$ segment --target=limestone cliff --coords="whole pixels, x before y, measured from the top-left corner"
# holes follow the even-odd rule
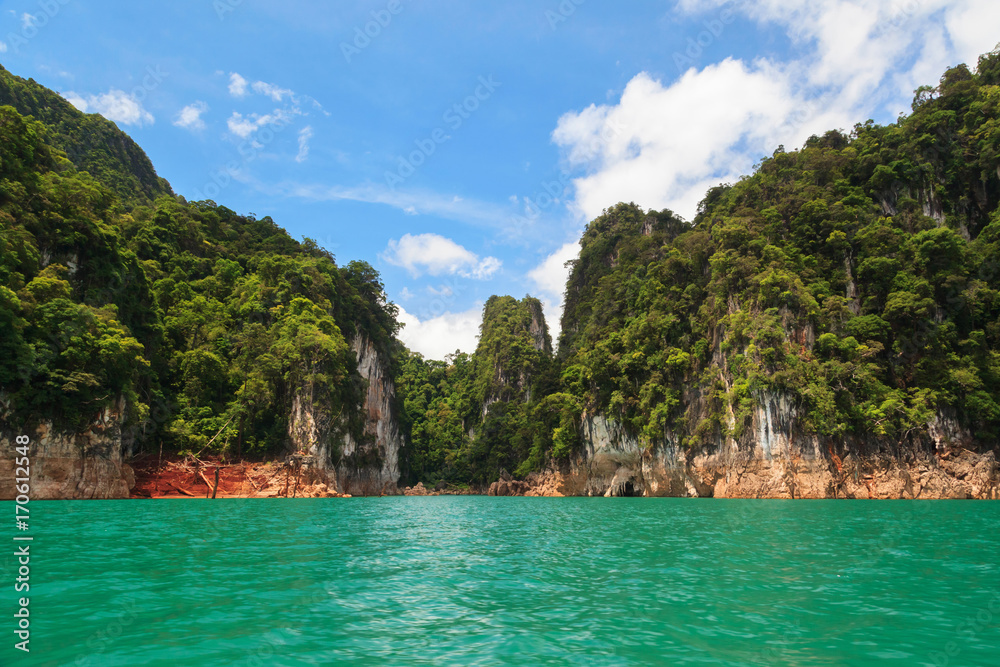
[[[602,415],[585,416],[583,423],[584,449],[562,469],[556,489],[564,495],[643,496],[815,499],[825,498],[934,499],[1000,499],[1000,471],[994,451],[976,452],[966,448],[973,438],[951,417],[939,414],[927,430],[929,435],[902,446],[873,438],[824,439],[796,431],[796,410],[784,395],[760,395],[752,416],[754,429],[741,443],[728,438],[698,449],[684,449],[671,440],[647,450],[618,424]]]
[[[403,443],[395,408],[395,389],[385,361],[368,339],[356,336],[352,346],[357,358],[358,372],[367,384],[364,403],[365,437],[359,440],[345,434],[344,419],[313,405],[308,386],[294,396],[288,426],[290,450],[309,453],[307,460],[313,476],[334,484],[341,494],[362,495],[396,494],[399,477],[399,453]],[[106,409],[81,433],[70,433],[47,422],[27,432],[17,432],[6,424],[0,434],[0,499],[13,499],[15,495],[15,436],[24,435],[31,437],[31,499],[100,499],[127,498],[135,482],[132,469],[126,461],[132,449],[133,431],[122,427],[125,408],[120,400],[113,408]]]
[[[552,354],[552,344],[541,302],[531,296],[518,300],[508,296],[493,296],[485,303],[479,343],[475,355],[482,394],[481,415],[485,420],[492,405],[499,402],[516,401],[531,402],[533,384],[544,371]]]
[[[850,134],[834,131],[809,138],[799,150],[779,148],[738,182],[709,189],[692,221],[621,202],[588,224],[568,279],[559,350],[561,389],[580,400],[580,447],[555,457],[563,492],[590,495],[671,495],[770,498],[997,498],[1000,425],[1000,178],[997,153],[982,150],[984,136],[997,145],[997,106],[982,106],[1000,80],[1000,53],[983,56],[975,73],[963,65],[947,70],[939,86],[914,100],[912,114],[889,126],[857,125]]]
[[[359,440],[348,434],[344,436],[336,469],[337,491],[357,495],[399,494],[397,486],[400,477],[399,456],[404,443],[396,410],[396,390],[387,362],[368,338],[359,335],[352,340],[352,346],[357,358],[358,372],[367,383],[367,390],[364,403],[365,436]]]
[[[0,433],[0,499],[13,499],[15,495],[15,438],[19,435],[30,436],[30,498],[34,500],[57,499],[107,499],[126,498],[135,482],[132,469],[123,459],[123,441],[128,440],[128,435],[122,428],[123,405],[120,401],[112,408],[105,409],[84,431],[74,434],[57,429],[48,421],[27,432],[16,432],[7,424]]]
[[[334,415],[322,405],[317,405],[307,386],[294,397],[288,425],[289,446],[292,451],[305,452],[309,455],[307,462],[313,476],[337,488],[339,492],[354,495],[398,494],[399,456],[403,443],[395,402],[395,387],[386,361],[369,339],[361,335],[353,337],[351,345],[357,362],[357,371],[366,386],[362,408],[364,436],[357,438],[350,433],[346,415]]]

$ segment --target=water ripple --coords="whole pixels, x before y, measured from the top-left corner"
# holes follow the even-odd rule
[[[431,497],[417,498],[33,503],[32,662],[0,652],[0,664],[133,666],[138,665],[861,665],[865,664],[934,665],[949,651],[948,664],[995,665],[1000,648],[1000,503],[750,501],[637,499]]]

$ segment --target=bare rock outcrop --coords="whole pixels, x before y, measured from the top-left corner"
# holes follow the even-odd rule
[[[331,414],[327,407],[316,403],[309,388],[305,387],[294,396],[288,427],[290,450],[308,453],[314,460],[312,475],[318,481],[334,487],[339,495],[392,495],[400,493],[397,484],[400,476],[399,453],[404,445],[395,406],[395,387],[389,372],[388,364],[370,340],[363,336],[355,336],[351,342],[357,363],[357,370],[367,387],[362,408],[364,425],[364,436],[356,439],[346,427],[346,418]]]
[[[123,432],[121,423],[125,412],[123,403],[119,401],[115,406],[105,409],[83,432],[73,434],[58,429],[46,421],[27,433],[16,433],[5,428],[0,435],[0,499],[12,499],[16,497],[15,477],[20,475],[17,470],[16,435],[27,435],[30,439],[30,498],[35,500],[54,499],[114,499],[127,498],[136,481],[132,468],[123,461]]]
[[[365,436],[360,442],[349,434],[344,436],[340,451],[339,463],[336,470],[336,484],[340,492],[355,495],[395,495],[401,493],[397,486],[400,478],[399,455],[404,443],[395,404],[396,389],[389,370],[388,360],[384,359],[370,340],[363,336],[356,336],[352,341],[352,346],[357,358],[358,372],[367,383],[367,391],[364,403]]]
[[[432,492],[428,491],[424,486],[422,482],[418,482],[417,484],[412,487],[406,487],[403,492],[403,495],[408,496],[427,496],[432,495]]]
[[[490,485],[487,496],[524,496],[531,488],[529,483],[525,481],[515,480],[498,480]]]
[[[1000,470],[994,450],[975,451],[972,437],[950,414],[938,414],[923,434],[902,446],[870,437],[821,438],[798,431],[795,405],[778,393],[757,394],[751,424],[740,441],[725,438],[694,449],[681,448],[673,438],[647,448],[614,421],[601,415],[584,415],[581,432],[585,444],[579,455],[563,467],[559,491],[568,495],[611,496],[663,496],[810,499],[834,498],[931,499],[947,498],[1000,499]]]

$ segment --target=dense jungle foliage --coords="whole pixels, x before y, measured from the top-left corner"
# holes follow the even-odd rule
[[[529,296],[519,301],[511,296],[492,297],[486,302],[477,350],[472,355],[457,352],[444,362],[424,359],[420,354],[407,353],[396,381],[403,403],[404,425],[411,435],[411,480],[434,483],[482,485],[497,479],[502,470],[524,473],[542,466],[554,438],[575,442],[576,429],[560,436],[562,397],[557,391],[551,340],[539,301]],[[572,422],[579,410],[575,404],[569,418]]]
[[[361,438],[363,387],[349,343],[357,335],[373,341],[395,375],[400,421],[408,442],[402,465],[405,482],[485,485],[505,471],[522,475],[580,451],[582,419],[601,412],[648,445],[706,446],[730,438],[748,442],[751,410],[767,396],[784,396],[795,405],[798,432],[832,438],[859,436],[904,446],[920,437],[939,414],[954,417],[989,446],[1000,432],[1000,54],[981,57],[975,72],[962,65],[946,72],[938,86],[918,89],[911,114],[886,127],[867,123],[813,137],[799,150],[779,149],[739,182],[710,189],[694,221],[621,203],[588,224],[568,280],[558,351],[554,353],[538,300],[494,296],[486,303],[477,350],[434,362],[404,349],[395,337],[399,326],[375,270],[361,261],[342,266],[312,242],[297,243],[268,217],[241,216],[213,202],[185,202],[157,177],[140,149],[106,120],[79,113],[53,93],[0,71],[0,133],[0,384],[5,420],[22,424],[45,419],[77,429],[122,402],[140,446],[264,455],[278,453],[287,443],[288,415],[295,396],[306,397]]]
[[[798,432],[830,437],[858,436],[903,445],[925,432],[939,412],[969,427],[981,443],[992,446],[1000,435],[1000,60],[995,52],[982,57],[975,72],[963,65],[947,71],[937,87],[917,90],[911,114],[891,125],[859,124],[848,134],[836,131],[812,137],[801,150],[787,152],[781,147],[740,182],[711,189],[691,224],[668,211],[646,212],[633,204],[617,204],[587,226],[568,281],[553,385],[516,409],[510,402],[487,410],[487,423],[503,424],[504,465],[523,474],[570,455],[579,444],[581,415],[603,413],[651,446],[668,442],[691,448],[732,438],[748,441],[751,410],[766,394],[790,397],[799,416]],[[461,427],[477,429],[482,396],[471,390],[477,355],[433,366],[433,379],[422,386],[442,404],[464,406],[455,413],[408,402],[415,433],[433,420],[453,419],[453,433],[431,441],[459,443]],[[400,386],[412,393],[413,381],[404,376]],[[508,360],[493,358],[503,369]]]
[[[765,392],[789,395],[798,409],[801,432],[823,436],[876,435],[901,444],[924,430],[939,412],[956,416],[984,442],[994,442],[1000,432],[1000,148],[1000,55],[983,56],[975,74],[963,65],[947,71],[937,88],[917,91],[912,114],[887,127],[859,123],[849,135],[833,130],[793,152],[777,151],[741,182],[711,189],[691,226],[666,211],[647,215],[633,205],[619,205],[589,225],[568,284],[560,350],[562,389],[581,399],[586,408],[619,418],[650,445],[669,440],[691,446],[745,436],[752,404]]]
[[[112,122],[97,114],[81,114],[66,100],[32,80],[19,79],[0,66],[0,106],[8,105],[48,126],[50,143],[65,153],[78,170],[87,172],[126,201],[137,199],[152,200],[158,196],[172,193],[169,184],[157,175],[152,164],[142,149]]]
[[[344,426],[362,438],[361,405],[364,389],[349,342],[356,334],[369,338],[388,359],[396,344],[396,308],[388,303],[376,271],[361,261],[338,267],[333,257],[312,242],[298,243],[268,217],[241,216],[212,202],[185,202],[150,170],[133,168],[149,164],[144,154],[108,121],[79,113],[55,94],[0,71],[4,97],[21,107],[0,106],[0,382],[6,423],[22,425],[50,419],[63,429],[82,428],[104,409],[125,409],[125,424],[140,446],[163,444],[168,450],[211,450],[260,455],[281,451],[287,441],[288,411],[297,392],[330,413],[351,417]],[[93,173],[80,170],[65,154],[63,146],[84,146],[83,168],[98,164]],[[124,198],[115,188],[126,172],[143,185]],[[87,142],[101,143],[108,129],[106,152],[87,150]],[[39,111],[46,124],[22,114]]]

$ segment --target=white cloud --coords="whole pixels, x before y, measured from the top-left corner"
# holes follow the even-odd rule
[[[8,49],[6,42],[0,41],[0,53],[5,53]]]
[[[552,135],[569,166],[583,172],[574,182],[574,200],[570,208],[590,220],[619,201],[633,201],[646,208],[671,208],[690,219],[709,186],[736,179],[780,144],[798,148],[809,135],[837,128],[846,130],[870,117],[894,118],[899,111],[908,111],[913,89],[922,84],[934,84],[946,68],[963,60],[974,66],[978,54],[994,49],[1000,17],[1000,3],[984,0],[925,0],[910,3],[858,0],[763,0],[757,3],[732,3],[728,0],[680,0],[678,10],[696,15],[726,7],[764,24],[778,25],[792,39],[794,58],[784,62],[765,59],[748,62],[732,59],[688,71],[675,81],[666,84],[642,72],[629,82],[618,103],[590,107],[563,115]]]
[[[468,277],[483,280],[491,278],[502,266],[502,261],[494,257],[490,256],[483,259],[481,263],[470,272],[458,272],[464,277]]]
[[[182,108],[173,124],[178,127],[197,131],[204,130],[206,126],[201,117],[209,108],[205,102],[200,101],[196,101]]]
[[[234,97],[241,98],[246,96],[248,89],[248,81],[238,73],[232,72],[234,73],[230,73],[230,82],[228,88],[230,94]]]
[[[537,291],[561,301],[566,284],[570,269],[566,266],[567,262],[579,258],[580,246],[577,240],[564,245],[550,255],[540,264],[535,268],[528,272],[527,276],[534,284]]]
[[[590,220],[619,201],[633,201],[647,208],[675,207],[681,214],[690,216],[707,189],[722,179],[734,179],[751,167],[756,156],[778,140],[777,130],[795,107],[786,78],[768,68],[752,69],[737,61],[728,59],[699,72],[690,69],[676,84],[666,87],[643,72],[628,84],[618,105],[593,107],[561,117],[552,139],[564,149],[571,167],[581,167],[592,173],[574,180],[577,211]]]
[[[61,95],[75,107],[82,112],[86,113],[88,108],[88,103],[83,97],[73,92],[61,93]]]
[[[273,84],[266,83],[262,81],[257,81],[252,84],[253,91],[259,94],[271,97],[275,101],[281,101],[285,97],[293,97],[293,91],[287,89],[283,89]]]
[[[21,17],[22,29],[25,29],[30,27],[34,24],[36,20],[35,16],[28,13],[23,13]]]
[[[415,235],[406,234],[398,240],[390,240],[385,252],[380,254],[380,258],[390,264],[404,268],[415,278],[425,273],[435,276],[444,275],[458,275],[466,278],[482,280],[489,279],[501,268],[502,262],[494,257],[482,258],[446,237],[431,233]]]
[[[564,304],[563,300],[565,288],[570,270],[566,263],[579,257],[580,247],[578,240],[564,245],[550,255],[537,266],[528,272],[527,276],[534,286],[533,293],[537,295],[542,303],[545,316],[551,330],[555,332],[559,331]]]
[[[423,320],[399,307],[398,319],[404,326],[399,335],[400,340],[412,351],[418,352],[428,359],[443,360],[445,356],[459,350],[470,353],[476,349],[482,314],[482,304],[478,304],[470,310],[457,313],[446,312],[441,315]]]
[[[277,108],[273,113],[263,115],[255,114],[250,114],[245,117],[241,114],[234,111],[232,115],[227,121],[228,129],[236,136],[244,139],[257,130],[267,124],[276,123],[283,123],[287,121],[288,117],[286,112]]]
[[[97,113],[108,119],[122,124],[139,126],[150,125],[155,122],[154,116],[143,108],[141,102],[123,91],[112,88],[109,92],[97,95],[83,96],[74,92],[61,93],[63,97],[81,111],[87,113]]]
[[[309,152],[309,142],[313,135],[313,131],[311,126],[307,126],[300,131],[298,137],[298,153],[295,160],[300,163],[304,162],[308,158]]]
[[[251,82],[237,72],[231,72],[228,88],[230,94],[237,98],[245,98],[250,91],[263,96],[268,97],[277,102],[281,102],[286,98],[297,104],[299,101],[292,90],[281,87],[275,84],[259,81]],[[322,106],[315,100],[306,96],[305,99],[321,110]]]
[[[431,286],[427,286],[426,289],[429,294],[433,296],[448,298],[454,296],[454,289],[450,286],[445,284],[437,288]]]

